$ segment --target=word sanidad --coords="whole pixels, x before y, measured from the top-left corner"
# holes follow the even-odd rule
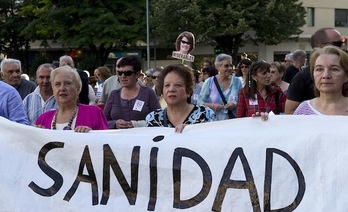
[[[292,211],[299,205],[304,195],[306,186],[304,176],[296,161],[285,152],[274,148],[266,148],[266,162],[265,167],[263,211]],[[129,205],[135,205],[138,191],[140,146],[134,146],[132,152],[130,162],[131,174],[129,184],[110,146],[106,144],[103,147],[103,169],[102,196],[99,203],[98,184],[88,145],[86,145],[84,149],[75,181],[65,195],[64,200],[69,202],[79,187],[80,181],[91,184],[92,205],[107,205],[110,195],[110,184],[111,170],[118,181],[128,201]],[[178,209],[186,209],[191,208],[201,203],[208,195],[212,189],[212,173],[206,161],[196,152],[186,148],[179,147],[174,149],[173,156],[172,170],[173,184],[173,208]],[[211,210],[214,211],[221,211],[221,207],[228,189],[244,189],[249,191],[250,201],[254,211],[261,211],[260,201],[251,168],[242,148],[239,147],[234,149],[223,171],[219,185],[215,192],[215,198]],[[286,159],[294,170],[297,176],[298,186],[297,194],[292,203],[282,208],[275,209],[271,208],[271,201],[272,167],[274,153]],[[43,188],[33,181],[28,185],[33,191],[39,195],[47,197],[54,196],[62,188],[64,180],[62,175],[51,167],[44,159],[50,150],[58,148],[64,148],[64,142],[49,142],[41,148],[38,157],[38,165],[43,172],[54,181],[53,185],[48,188]],[[183,158],[190,159],[196,163],[202,172],[203,181],[201,190],[194,196],[188,199],[181,199],[181,173]],[[147,206],[147,211],[154,211],[158,200],[157,191],[158,178],[157,161],[159,148],[152,146],[149,159],[150,180],[149,185],[150,188],[149,199]],[[246,180],[236,180],[230,179],[233,170],[237,161],[241,162]],[[85,168],[89,174],[82,174]]]

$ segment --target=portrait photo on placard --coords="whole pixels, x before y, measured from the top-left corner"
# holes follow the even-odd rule
[[[176,40],[176,51],[173,51],[172,53],[172,57],[178,59],[184,60],[186,61],[193,62],[194,60],[194,56],[190,54],[193,50],[195,46],[195,39],[194,35],[191,32],[185,31],[180,34],[179,35]]]

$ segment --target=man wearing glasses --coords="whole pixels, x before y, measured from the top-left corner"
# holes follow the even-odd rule
[[[302,70],[295,76],[291,82],[287,92],[287,98],[285,106],[285,114],[292,114],[301,102],[315,97],[314,92],[314,83],[312,79],[310,73],[310,69],[308,65],[306,68]],[[311,36],[310,43],[313,48],[321,48],[327,45],[333,45],[338,47],[344,50],[345,48],[345,40],[342,36],[336,29],[330,27],[326,27],[318,30]]]
[[[287,68],[291,65],[293,64],[293,59],[294,61],[293,56],[293,54],[291,53],[287,54],[286,53],[284,60],[284,64],[286,67]]]

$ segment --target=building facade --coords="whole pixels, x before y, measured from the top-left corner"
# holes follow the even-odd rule
[[[312,34],[317,30],[323,27],[332,27],[337,29],[342,35],[347,40],[348,36],[348,0],[342,0],[328,1],[326,0],[301,0],[302,3],[307,12],[306,23],[301,29],[303,32],[299,36],[295,36],[277,45],[265,45],[261,44],[257,46],[248,43],[246,46],[239,49],[240,54],[244,52],[250,54],[257,55],[258,60],[266,60],[267,62],[282,61],[285,55],[298,49],[305,50],[309,55],[312,50],[309,41]],[[214,47],[202,46],[197,46],[192,54],[206,54],[208,55],[214,53]],[[347,41],[346,42],[346,50],[347,48]]]

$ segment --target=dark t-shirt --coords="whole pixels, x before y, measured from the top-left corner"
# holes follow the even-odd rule
[[[292,80],[289,86],[287,93],[287,99],[298,102],[303,102],[303,101],[315,98],[314,91],[314,82],[311,76],[309,66],[308,66],[302,70],[297,74],[295,76]]]
[[[293,65],[290,65],[286,70],[285,75],[283,79],[285,82],[290,83],[291,81],[300,70]]]
[[[31,93],[35,90],[37,86],[34,82],[23,79],[21,79],[21,81],[19,85],[16,89],[19,93],[22,99],[23,100],[27,95]]]

